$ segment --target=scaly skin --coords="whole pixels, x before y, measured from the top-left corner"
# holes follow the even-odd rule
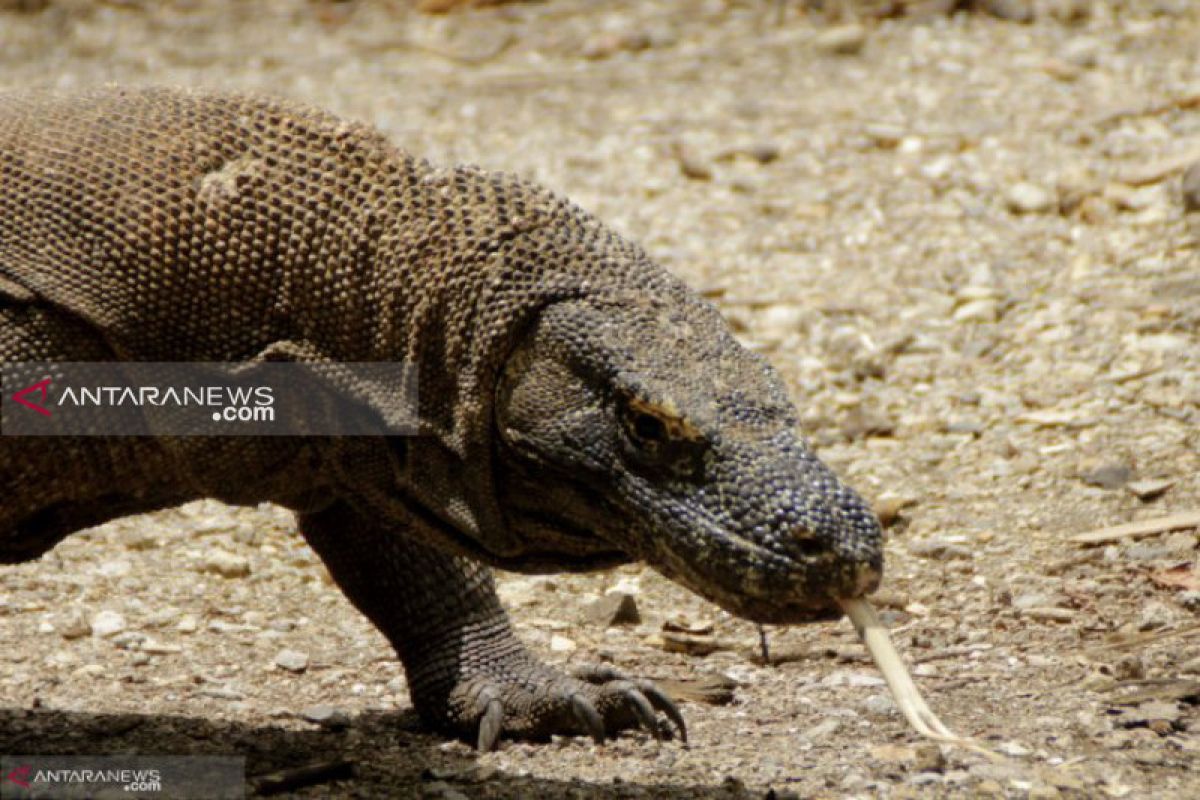
[[[34,559],[70,532],[116,517],[212,496],[230,503],[277,502],[297,512],[302,532],[355,605],[389,637],[406,668],[415,705],[426,722],[491,749],[500,737],[584,733],[597,738],[639,724],[654,733],[686,732],[677,710],[653,685],[599,669],[571,678],[541,664],[515,639],[485,564],[526,571],[586,570],[639,559],[740,616],[764,622],[799,623],[837,616],[836,600],[873,591],[882,574],[881,530],[863,501],[818,461],[796,432],[796,412],[768,363],[738,345],[715,309],[590,215],[532,184],[466,167],[439,169],[400,152],[373,131],[316,111],[267,100],[186,91],[103,89],[76,95],[0,94],[0,360],[252,361],[257,360],[410,361],[420,369],[419,435],[411,438],[0,438],[0,482],[13,489],[0,508],[0,563]],[[392,397],[364,381],[347,389],[362,406],[385,415]]]

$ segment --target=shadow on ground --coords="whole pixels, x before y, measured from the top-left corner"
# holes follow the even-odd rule
[[[445,740],[424,732],[414,712],[366,713],[347,721],[349,725],[297,730],[272,725],[256,726],[235,721],[154,714],[105,714],[10,708],[0,710],[0,753],[52,755],[105,754],[237,755],[246,757],[247,796],[258,796],[253,784],[255,777],[343,759],[353,763],[353,776],[342,780],[326,781],[274,796],[404,798],[567,798],[579,800],[595,798],[708,798],[726,800],[752,796],[737,785],[721,784],[717,786],[622,784],[619,779],[610,782],[560,781],[508,775],[479,762],[467,747],[447,746]],[[560,744],[545,745],[546,758],[554,759]]]

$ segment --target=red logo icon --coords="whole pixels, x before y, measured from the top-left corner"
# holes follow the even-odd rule
[[[30,789],[30,784],[29,780],[32,770],[32,766],[28,765],[24,765],[18,767],[10,772],[5,779],[23,788]]]
[[[51,382],[50,377],[25,388],[15,393],[12,397],[13,401],[47,417],[51,416],[51,412],[41,404],[48,401],[48,388]],[[34,393],[40,394],[40,403],[32,400],[26,399],[26,396]]]

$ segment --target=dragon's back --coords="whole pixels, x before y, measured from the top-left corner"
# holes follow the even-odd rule
[[[247,358],[261,342],[322,333],[289,329],[297,318],[337,324],[331,315],[297,313],[307,305],[345,308],[370,293],[371,259],[379,238],[370,228],[401,194],[411,203],[413,192],[396,190],[413,184],[415,163],[367,127],[317,111],[272,100],[185,90],[111,88],[66,95],[38,92],[0,92],[0,278],[82,318],[135,358]]]

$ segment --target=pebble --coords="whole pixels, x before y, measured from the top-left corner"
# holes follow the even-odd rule
[[[748,148],[746,152],[752,159],[760,164],[768,164],[774,162],[779,158],[781,151],[779,146],[770,142],[759,142]]]
[[[1145,677],[1146,673],[1144,660],[1138,654],[1129,654],[1117,660],[1112,667],[1112,671],[1113,677],[1120,681],[1126,681],[1139,680]]]
[[[1143,605],[1139,615],[1137,626],[1139,630],[1146,631],[1166,627],[1176,621],[1176,612],[1160,601],[1152,600]]]
[[[640,613],[633,595],[622,592],[612,592],[585,607],[584,614],[586,620],[590,623],[605,627],[621,624],[637,624],[641,622]]]
[[[1188,611],[1195,614],[1200,613],[1200,591],[1192,590],[1186,590],[1178,593],[1177,599],[1181,606]]]
[[[1093,0],[1046,0],[1044,7],[1051,17],[1064,24],[1081,24],[1090,18],[1092,10],[1091,6]]]
[[[237,701],[244,700],[246,696],[245,693],[232,689],[220,686],[203,687],[195,692],[197,696],[207,697],[220,700]]]
[[[1000,744],[997,748],[999,751],[1007,755],[1019,758],[1029,755],[1032,750],[1014,741],[1008,741]]]
[[[761,315],[758,323],[762,330],[762,336],[775,341],[780,341],[801,331],[807,312],[802,306],[795,304],[777,303],[764,310]]]
[[[552,652],[565,653],[571,652],[577,649],[577,645],[575,641],[563,636],[555,634],[551,636],[549,647]]]
[[[101,611],[91,619],[91,634],[97,637],[104,638],[113,636],[127,629],[127,622],[121,614],[111,611]]]
[[[708,166],[692,148],[680,142],[676,142],[673,147],[673,154],[679,166],[681,173],[688,179],[700,181],[707,181],[712,179],[713,175],[712,169]]]
[[[891,697],[886,694],[875,694],[863,701],[862,705],[868,714],[879,716],[890,716],[897,713],[897,709],[895,704]]]
[[[905,129],[897,125],[886,123],[871,123],[864,127],[863,132],[877,148],[888,149],[896,148],[903,140],[906,134]]]
[[[97,568],[96,573],[101,576],[112,578],[122,577],[129,574],[132,570],[132,564],[126,560],[111,560],[102,562]]]
[[[947,765],[947,759],[941,748],[936,744],[929,742],[924,742],[914,746],[915,756],[914,771],[921,773],[943,773]]]
[[[1034,15],[1034,10],[1029,0],[977,0],[977,5],[980,10],[994,17],[1008,21],[1022,23],[1032,22]]]
[[[305,671],[309,664],[309,655],[305,653],[289,649],[283,649],[274,657],[274,664],[280,668],[295,673],[301,673]]]
[[[999,315],[999,307],[995,299],[979,299],[964,303],[955,310],[953,317],[955,321],[966,322],[995,322]]]
[[[340,729],[348,727],[351,721],[349,715],[344,711],[328,704],[317,704],[307,707],[302,711],[300,716],[307,721],[333,729]]]
[[[841,721],[834,719],[827,719],[815,725],[807,730],[804,735],[807,739],[815,741],[825,737],[837,731],[841,726]]]
[[[1081,474],[1080,478],[1086,484],[1110,490],[1120,489],[1128,483],[1133,477],[1133,470],[1125,464],[1108,464]]]
[[[957,559],[970,559],[974,557],[971,550],[963,545],[938,539],[927,540],[914,542],[909,545],[909,552],[916,556],[923,558],[948,560]]]
[[[580,53],[585,59],[594,60],[600,60],[609,58],[622,51],[635,53],[644,51],[656,45],[654,39],[648,32],[637,30],[630,30],[622,32],[609,31],[600,33],[587,40],[581,48]]]
[[[1181,180],[1181,189],[1183,206],[1186,213],[1195,213],[1200,212],[1200,160],[1187,169],[1184,173]]]
[[[1150,502],[1162,495],[1175,485],[1175,481],[1171,479],[1147,479],[1127,483],[1125,488],[1143,502]]]
[[[1008,208],[1015,213],[1028,214],[1044,213],[1050,211],[1056,204],[1056,199],[1053,193],[1047,189],[1037,184],[1022,181],[1011,186],[1008,190],[1006,196],[1006,203]]]
[[[821,680],[820,685],[830,687],[844,686],[857,687],[872,687],[886,685],[886,681],[881,677],[864,673],[856,673],[843,670],[835,670]]]
[[[182,648],[177,645],[163,643],[156,640],[147,638],[141,642],[140,647],[141,652],[153,655],[164,655],[177,654],[182,652]]]
[[[1060,53],[1063,59],[1079,67],[1086,68],[1095,67],[1099,61],[1100,44],[1096,39],[1088,37],[1079,37],[1070,41],[1061,49]]]
[[[205,554],[199,566],[201,571],[214,573],[226,578],[239,578],[248,576],[251,571],[249,560],[245,557],[220,550],[215,550]]]
[[[1076,617],[1077,613],[1074,609],[1054,607],[1033,607],[1023,611],[1023,616],[1032,619],[1040,621],[1057,622],[1070,622]]]
[[[81,612],[76,611],[68,615],[61,623],[59,630],[60,635],[65,639],[69,640],[83,637],[91,635],[93,630],[91,625]]]
[[[850,24],[828,28],[822,32],[814,39],[814,45],[819,51],[829,54],[846,56],[858,54],[864,47],[867,41],[867,31],[862,25]]]

